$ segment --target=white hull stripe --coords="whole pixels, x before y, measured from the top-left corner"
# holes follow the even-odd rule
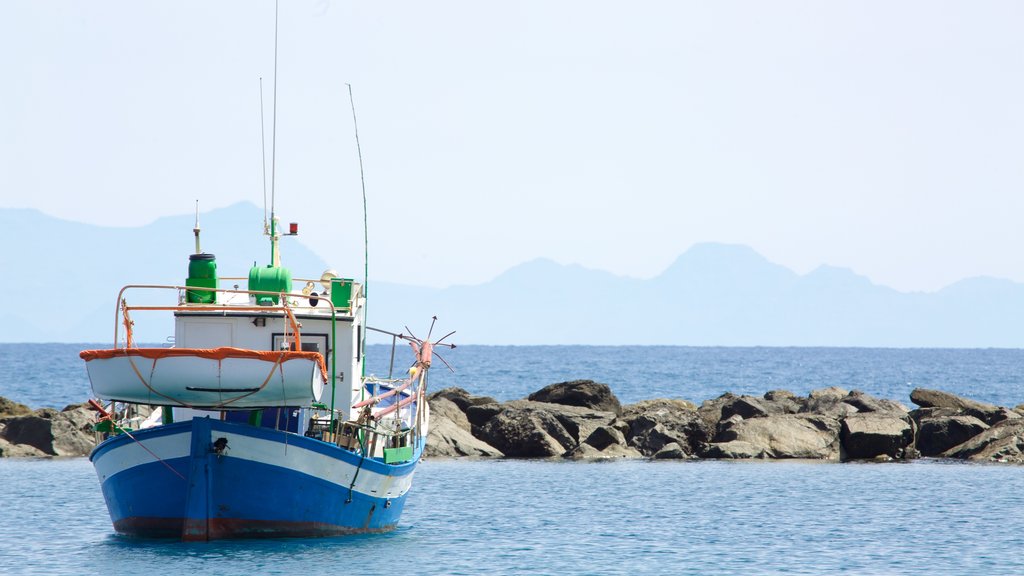
[[[353,465],[320,453],[279,442],[256,438],[244,435],[215,431],[214,435],[228,439],[226,456],[281,467],[313,476],[346,488],[350,486],[358,468]],[[359,470],[353,490],[372,496],[384,498],[395,498],[407,492],[411,486],[413,473],[409,473],[402,476],[390,476],[373,472],[364,467]]]
[[[142,445],[134,441],[108,450],[93,459],[97,474],[101,483],[118,473],[137,466],[151,463],[156,461],[155,455],[165,461],[189,456],[191,451],[191,430],[185,430],[180,433],[141,440]]]
[[[347,489],[351,486],[357,492],[380,498],[395,498],[410,490],[413,476],[411,472],[402,476],[389,476],[370,471],[320,453],[284,443],[215,430],[214,436],[228,439],[227,449],[223,457],[240,459],[283,468],[302,473],[327,481]],[[178,434],[143,440],[144,448],[134,441],[109,450],[94,459],[94,464],[101,483],[119,473],[138,466],[155,462],[154,454],[164,461],[191,456],[191,431],[186,431]],[[353,476],[356,481],[352,486]]]

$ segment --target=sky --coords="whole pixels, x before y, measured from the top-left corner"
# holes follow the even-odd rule
[[[655,277],[696,242],[746,243],[769,259],[804,274],[823,264],[850,268],[874,282],[906,291],[934,291],[965,277],[984,275],[1024,282],[1024,76],[1024,5],[1018,2],[680,1],[353,2],[304,0],[282,2],[279,13],[276,143],[274,139],[274,3],[269,1],[7,1],[0,5],[0,208],[34,208],[56,217],[106,226],[141,226],[163,216],[210,210],[243,201],[264,205],[264,157],[268,193],[282,222],[299,221],[301,240],[339,270],[363,270],[363,205],[353,119],[347,85],[352,85],[365,172],[371,278],[424,286],[480,283],[537,256],[639,278]],[[266,139],[261,143],[261,79]]]

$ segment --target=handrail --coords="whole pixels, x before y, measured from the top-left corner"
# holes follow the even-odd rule
[[[296,347],[301,350],[301,330],[292,310],[287,301],[288,297],[306,298],[310,296],[300,293],[211,288],[200,288],[204,291],[256,295],[278,295],[282,304],[274,306],[202,305],[204,310],[243,311],[258,311],[281,310],[287,315],[292,327],[295,338]],[[159,285],[131,284],[123,286],[119,292],[115,309],[114,336],[113,347],[118,348],[118,314],[123,305],[127,326],[131,325],[127,315],[129,310],[180,310],[187,307],[179,304],[173,307],[143,306],[129,306],[123,301],[124,293],[131,288],[177,290],[180,296],[182,290],[189,291],[195,287],[172,285]],[[338,309],[329,298],[322,298],[330,308],[331,331],[330,362],[329,370],[331,383],[331,426],[334,426],[337,377],[337,334],[336,330]],[[342,308],[352,314],[352,306]],[[126,342],[126,347],[130,346],[131,342]]]
[[[172,307],[148,306],[129,306],[129,309],[138,310],[177,310],[188,309],[192,310],[227,311],[231,310],[240,311],[264,311],[289,309],[294,307],[287,306],[286,297],[309,298],[309,296],[301,293],[211,288],[197,288],[188,286],[170,285],[159,285],[132,284],[123,286],[119,292],[115,312],[114,346],[117,347],[118,337],[118,318],[124,293],[129,289],[147,289],[188,290],[240,294],[279,296],[285,304],[268,306],[221,305],[211,304],[200,304],[193,307],[180,304]],[[330,306],[332,319],[336,317],[338,308],[327,298],[320,298]],[[351,307],[340,308],[351,312]]]

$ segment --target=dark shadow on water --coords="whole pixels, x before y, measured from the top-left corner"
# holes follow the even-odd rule
[[[412,527],[405,526],[385,533],[352,535],[317,538],[276,538],[219,540],[208,542],[185,542],[173,539],[136,538],[113,533],[96,543],[95,552],[99,557],[105,557],[109,554],[134,559],[138,561],[183,560],[193,559],[206,561],[220,559],[240,560],[259,557],[262,563],[271,563],[282,561],[291,565],[300,556],[307,561],[329,556],[335,560],[339,553],[368,553],[385,543],[407,535]]]

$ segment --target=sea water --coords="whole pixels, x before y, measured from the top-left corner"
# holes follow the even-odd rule
[[[323,539],[189,543],[133,540],[114,535],[93,468],[86,458],[0,461],[0,574],[291,574],[314,573],[405,574],[1022,574],[1021,536],[1024,532],[1024,467],[954,463],[932,460],[885,464],[800,462],[632,461],[607,462],[427,460],[421,463],[399,528],[389,534]],[[1024,401],[1021,372],[1024,356],[1019,350],[917,350],[633,347],[467,347],[441,353],[458,371],[448,374],[438,362],[431,374],[432,389],[453,385],[501,399],[519,398],[549,383],[580,378],[607,382],[625,403],[652,397],[678,397],[699,401],[725,392],[758,393],[781,387],[803,394],[816,387],[838,385],[909,403],[907,396],[914,386],[939,388],[981,400],[1012,406]],[[35,407],[79,402],[88,396],[88,383],[76,352],[89,345],[0,345],[0,394]],[[369,349],[371,370],[385,376],[390,366],[389,346]],[[409,366],[407,353],[393,371]]]

